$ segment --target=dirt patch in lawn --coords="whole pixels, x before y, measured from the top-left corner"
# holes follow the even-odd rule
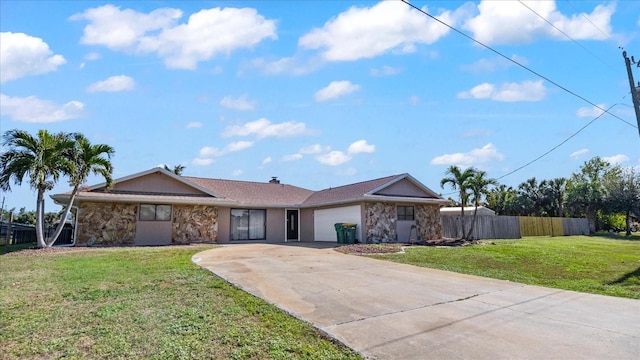
[[[444,239],[432,240],[409,243],[394,243],[372,244],[356,244],[337,247],[333,250],[346,254],[361,255],[400,253],[404,251],[402,248],[414,246],[464,246],[478,244],[478,241],[470,240],[452,239],[446,238]]]

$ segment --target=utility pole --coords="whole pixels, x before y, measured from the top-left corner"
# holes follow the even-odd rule
[[[633,55],[630,60],[627,56],[627,52],[623,50],[622,54],[625,60],[629,81],[632,99],[636,116],[638,126],[639,136],[640,134],[640,100],[637,98],[640,96],[639,92],[640,84],[639,84],[637,89],[633,78],[633,74],[631,68],[632,63],[639,67],[640,67],[640,62],[637,63],[633,57]]]

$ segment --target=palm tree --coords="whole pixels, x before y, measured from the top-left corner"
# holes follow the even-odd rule
[[[10,183],[13,178],[13,183],[20,186],[27,175],[30,187],[37,191],[36,218],[36,235],[38,247],[46,247],[44,236],[44,221],[43,217],[44,211],[44,193],[54,187],[61,175],[68,174],[74,170],[74,163],[68,159],[73,149],[74,143],[70,134],[62,133],[52,134],[45,130],[40,130],[35,137],[25,131],[16,129],[7,131],[4,135],[3,146],[9,147],[7,151],[0,156],[0,188],[5,191],[10,191]]]
[[[47,245],[49,247],[53,245],[62,231],[67,217],[79,188],[87,179],[91,173],[102,176],[105,180],[107,189],[111,186],[113,181],[112,176],[113,167],[110,160],[115,151],[111,146],[103,144],[92,145],[82,134],[74,134],[75,145],[71,157],[74,165],[74,171],[68,174],[70,179],[69,183],[73,188],[68,202],[59,223],[53,236],[48,240]]]
[[[453,190],[458,189],[459,193],[461,209],[461,223],[462,237],[465,237],[464,208],[466,206],[469,199],[468,186],[469,179],[473,177],[476,171],[474,168],[468,168],[463,171],[457,166],[450,166],[444,173],[449,176],[442,179],[440,183],[441,189],[447,184],[449,184]]]
[[[169,166],[165,164],[164,167],[165,170],[172,172],[176,175],[182,175],[183,170],[187,167],[186,166],[179,164],[180,165],[175,165],[173,169],[169,168]]]
[[[473,218],[470,229],[465,239],[471,239],[477,218],[477,210],[482,201],[482,196],[489,194],[489,185],[497,186],[498,184],[497,180],[490,178],[486,178],[486,171],[475,171],[472,177],[468,179],[468,188],[469,188],[471,197],[475,206]]]

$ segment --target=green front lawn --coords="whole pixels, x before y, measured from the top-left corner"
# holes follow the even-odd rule
[[[325,338],[309,324],[298,320],[259,299],[240,290],[191,262],[190,256],[208,247],[187,246],[181,247],[98,249],[81,249],[72,252],[29,255],[12,254],[0,256],[0,358],[8,359],[219,359],[358,359],[357,354]]]
[[[406,248],[406,254],[375,255],[376,258],[414,265],[512,281],[522,283],[599,294],[640,299],[640,236],[636,235],[629,238],[617,235],[605,236],[531,237],[516,240],[501,240],[483,241],[483,245],[477,245],[461,247],[427,247],[417,246]]]

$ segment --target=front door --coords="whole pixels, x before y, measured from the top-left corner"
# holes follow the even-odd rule
[[[286,241],[299,241],[299,210],[286,210],[286,217],[287,215],[286,224]]]

